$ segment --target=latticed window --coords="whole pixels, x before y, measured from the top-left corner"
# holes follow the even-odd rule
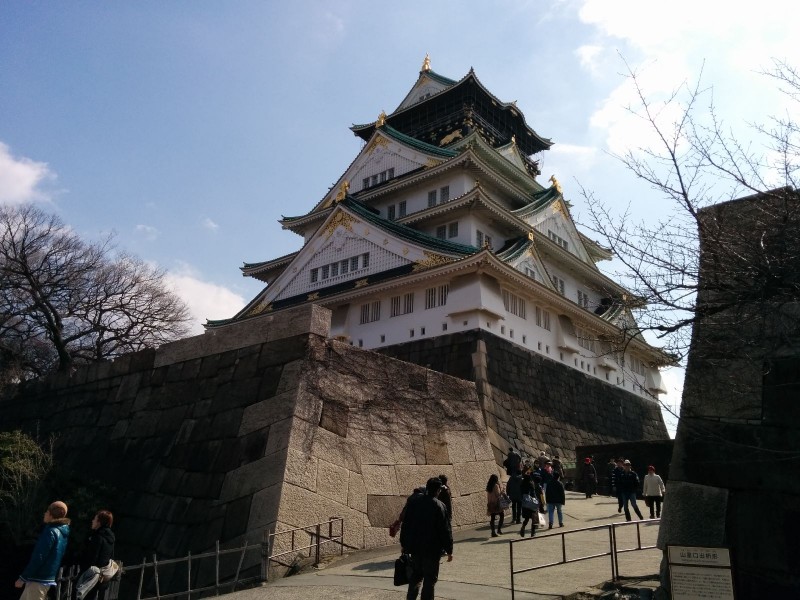
[[[380,315],[381,301],[378,300],[361,306],[361,314],[360,323],[364,324],[380,320]]]
[[[436,205],[437,197],[437,190],[433,190],[428,192],[428,207],[430,208],[435,206]]]
[[[578,304],[584,308],[589,309],[589,295],[579,289],[577,292]]]
[[[395,220],[396,218],[396,206],[392,205],[388,207],[387,212],[387,216],[389,220]]]
[[[444,203],[445,203],[449,201],[450,197],[450,193],[449,186],[443,186],[440,190],[439,204]]]
[[[441,225],[436,228],[436,237],[440,239],[446,239],[447,235],[447,226],[445,225]]]
[[[448,225],[448,237],[450,238],[454,238],[458,236],[458,222],[453,222]]]
[[[576,328],[576,335],[580,346],[592,352],[595,352],[595,338],[590,332],[586,330],[581,328]]]
[[[537,306],[535,308],[535,317],[536,325],[543,328],[543,329],[550,330],[550,314],[546,311]]]
[[[507,312],[509,312],[523,319],[526,319],[526,307],[524,299],[506,290],[502,290],[502,294],[504,306]]]
[[[350,271],[354,271],[358,270],[359,266],[359,258],[357,255],[356,257],[352,257],[350,260]]]
[[[390,316],[393,317],[411,313],[413,312],[413,307],[414,293],[408,293],[402,296],[396,296],[391,298],[391,309]]]
[[[551,279],[557,291],[559,291],[563,296],[565,293],[565,281],[557,276],[553,275],[552,274]]]
[[[362,268],[367,268],[369,265],[369,253],[366,253],[362,254]]]
[[[313,284],[313,282],[317,282],[318,280],[319,269],[315,268],[316,269],[311,269],[310,274],[310,280]]]
[[[398,206],[398,211],[399,217],[403,217],[406,216],[407,212],[407,205],[406,201],[401,201]]]

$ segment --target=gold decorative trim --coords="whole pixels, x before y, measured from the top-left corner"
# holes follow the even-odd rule
[[[348,193],[349,187],[349,182],[346,180],[344,180],[335,198],[335,202],[340,202],[345,199]]]
[[[403,248],[402,251],[403,256],[405,256],[409,253],[409,249],[407,246]]]
[[[377,119],[374,125],[378,128],[383,127],[385,124],[386,119],[387,115],[386,115],[385,111],[382,110]]]
[[[388,245],[389,241],[389,239],[388,238],[384,238],[383,243],[384,246]]]
[[[415,272],[442,265],[447,264],[453,261],[453,259],[426,251],[424,251],[424,259],[415,262],[412,271]]]
[[[430,58],[428,53],[426,53],[421,69],[422,72],[427,72],[431,70],[431,63]]]
[[[360,288],[364,287],[368,285],[368,281],[367,278],[366,278],[355,281],[354,287],[356,288]]]
[[[527,236],[530,241],[533,241],[534,239],[534,233],[533,231],[529,231]]]
[[[272,304],[262,301],[257,305],[249,312],[247,316],[254,316],[260,314],[264,312],[269,312],[273,310]]]
[[[432,158],[429,158],[426,163],[425,162],[424,168],[428,169],[439,165],[442,161],[437,160]]]
[[[554,204],[553,211],[554,209],[554,214],[558,214],[559,213],[563,215],[565,217],[567,217],[567,212],[565,206],[564,206],[562,201],[560,199]]]
[[[556,178],[554,174],[550,177],[549,181],[551,181],[553,185],[552,187],[554,187],[559,194],[563,193],[562,188],[560,184]]]
[[[343,227],[347,230],[353,232],[352,226],[356,221],[351,215],[343,211],[338,211],[327,225],[324,232],[327,240],[339,226]]]
[[[390,141],[381,135],[374,137],[366,149],[366,154],[369,155],[378,147],[386,148],[389,145]]]
[[[319,299],[319,292],[315,292],[307,295],[307,301],[314,301]]]

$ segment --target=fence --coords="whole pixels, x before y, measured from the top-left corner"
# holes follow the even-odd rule
[[[293,566],[282,559],[293,554],[296,558],[307,550],[309,559],[314,553],[315,565],[319,564],[324,547],[328,544],[339,544],[341,555],[344,550],[344,519],[339,517],[333,517],[327,521],[308,526],[281,531],[265,531],[261,543],[249,544],[245,541],[239,548],[221,549],[218,540],[213,551],[194,555],[189,553],[186,557],[160,560],[154,553],[152,560],[143,559],[142,563],[130,566],[122,565],[118,576],[109,583],[104,600],[117,600],[123,587],[130,589],[134,582],[124,577],[139,572],[136,581],[136,600],[164,600],[184,596],[189,600],[212,591],[214,595],[233,592],[241,585],[255,582],[268,581],[270,561],[286,567]],[[57,600],[72,600],[76,581],[79,576],[78,566],[74,566],[66,570],[60,568],[57,580]],[[258,573],[242,577],[247,553],[257,553],[257,560],[250,560],[248,564],[258,564]],[[185,581],[185,589],[177,592],[162,593],[162,581],[167,576],[169,587],[176,587],[178,578]],[[201,569],[200,561],[207,561],[213,558],[213,579],[208,576],[208,567]],[[220,578],[221,564],[226,563],[226,570],[234,575]],[[143,596],[145,589],[154,590],[155,596]],[[275,552],[276,545],[288,547],[279,552]],[[303,543],[305,535],[309,538],[306,544],[298,546],[297,542]],[[134,596],[131,591],[122,595],[130,597]],[[246,570],[251,573],[256,568],[252,566]],[[282,543],[283,537],[288,538],[288,542]],[[152,569],[150,577],[145,574]]]
[[[509,541],[510,565],[512,600],[515,598],[515,575],[530,572],[549,567],[605,557],[609,557],[612,581],[616,581],[620,578],[619,571],[619,555],[624,553],[655,548],[655,544],[642,546],[641,525],[654,524],[660,521],[656,519],[648,520],[615,523],[565,531],[555,532],[535,537]],[[561,556],[560,560],[525,568],[515,569],[514,545],[523,543],[538,542],[545,539],[561,536]],[[604,530],[608,530],[608,541],[607,550],[571,558],[567,558],[567,549],[566,538],[575,534]],[[635,547],[618,548],[617,530],[629,527],[636,527],[636,543]]]

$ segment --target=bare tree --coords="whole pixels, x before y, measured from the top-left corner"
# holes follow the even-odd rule
[[[797,241],[789,236],[800,220],[800,201],[797,190],[800,161],[800,130],[792,117],[770,117],[767,124],[750,124],[758,138],[751,144],[742,143],[718,116],[711,89],[683,84],[663,101],[650,100],[637,73],[628,66],[628,74],[637,96],[637,104],[627,107],[630,113],[642,120],[658,142],[654,146],[637,148],[617,157],[634,176],[648,183],[669,206],[669,215],[654,223],[634,220],[630,211],[616,215],[587,189],[582,190],[589,207],[590,225],[611,248],[624,267],[620,273],[634,294],[632,307],[638,315],[639,329],[653,331],[662,341],[666,350],[680,358],[687,356],[694,323],[723,313],[733,327],[752,307],[754,289],[758,290],[761,310],[800,298],[800,284],[792,266],[800,252]],[[720,227],[714,214],[704,210],[718,203],[748,196],[767,199],[754,205],[751,228],[759,235],[737,236],[731,228]],[[800,107],[800,74],[785,62],[777,61],[763,74]],[[707,251],[704,259],[716,262],[720,268],[703,271],[716,276],[700,278],[700,239]],[[776,245],[784,246],[783,261],[774,261]],[[698,305],[698,291],[703,293],[704,301]],[[784,223],[786,227],[776,228],[775,223]]]
[[[87,243],[55,217],[32,206],[0,207],[0,371],[13,378],[36,376],[54,369],[68,370],[74,362],[82,363],[105,359],[179,338],[188,332],[188,312],[184,304],[165,284],[163,271],[128,255],[112,256],[111,237],[97,243]]]

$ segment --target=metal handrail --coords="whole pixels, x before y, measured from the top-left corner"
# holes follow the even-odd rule
[[[304,527],[300,527],[268,533],[268,546],[270,550],[268,560],[285,566],[289,566],[277,559],[284,556],[305,550],[309,550],[309,558],[311,555],[310,549],[315,548],[315,566],[319,565],[322,545],[338,542],[340,549],[340,556],[344,552],[344,519],[340,517],[332,517],[327,521]],[[287,534],[291,534],[291,549],[279,553],[273,553],[275,538]],[[303,546],[295,546],[296,534],[299,530],[310,535],[310,544]],[[339,522],[339,535],[333,535],[333,524]],[[322,525],[328,525],[328,536],[322,536]],[[308,530],[314,528],[313,532]]]
[[[610,557],[612,581],[617,581],[620,577],[618,555],[627,552],[656,548],[656,545],[642,546],[640,525],[660,521],[657,519],[649,519],[636,521],[614,523],[564,531],[560,531],[529,538],[514,540],[509,540],[509,551],[512,600],[515,598],[515,575],[529,572],[545,568],[608,556]],[[562,560],[516,570],[514,570],[514,544],[531,542],[558,536],[561,537]],[[566,536],[578,533],[603,530],[608,530],[609,541],[608,550],[604,552],[568,559],[566,553]],[[617,528],[636,526],[637,547],[617,549]]]

